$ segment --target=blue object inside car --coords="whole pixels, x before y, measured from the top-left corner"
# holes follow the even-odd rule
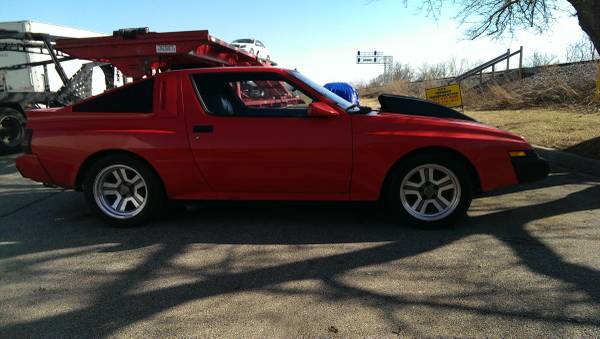
[[[353,104],[359,105],[359,100],[357,91],[350,84],[343,82],[331,82],[333,83],[328,83],[324,85],[325,88],[334,93],[340,97]]]

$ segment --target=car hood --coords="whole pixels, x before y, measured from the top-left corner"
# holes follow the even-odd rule
[[[372,113],[376,117],[386,120],[387,127],[380,126],[380,128],[388,128],[405,133],[412,131],[426,133],[433,135],[448,133],[458,134],[462,137],[493,138],[527,143],[524,138],[515,134],[493,127],[485,125],[466,115],[451,108],[438,104],[434,102],[414,97],[402,96],[387,94],[383,94],[378,97],[381,107],[381,111]],[[391,127],[397,122],[397,126]]]
[[[380,122],[378,130],[385,130],[390,133],[399,132],[405,133],[408,131],[416,133],[424,133],[434,136],[454,134],[455,135],[461,135],[467,138],[470,136],[477,136],[477,138],[503,139],[503,140],[521,143],[528,143],[522,136],[506,131],[472,120],[426,116],[422,116],[411,114],[405,114],[379,111],[367,114]]]

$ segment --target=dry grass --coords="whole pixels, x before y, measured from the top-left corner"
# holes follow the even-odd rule
[[[524,110],[482,111],[466,111],[467,114],[486,124],[510,131],[523,136],[533,144],[565,150],[573,153],[592,158],[600,159],[600,113],[582,113],[581,111],[564,109],[528,109]]]
[[[517,73],[513,73],[506,77],[493,79],[489,78],[481,86],[477,77],[472,77],[462,82],[462,90],[463,102],[468,109],[477,110],[498,110],[536,108],[561,105],[565,107],[576,105],[589,111],[598,111],[600,106],[593,101],[597,66],[594,62],[561,66],[550,66],[537,69],[533,75],[520,79]],[[377,96],[384,93],[413,96],[424,98],[425,89],[440,86],[447,84],[447,80],[430,80],[418,82],[409,82],[404,79],[388,83],[359,88],[359,92],[365,105],[377,106]]]
[[[540,107],[545,108],[549,106],[563,105],[567,107],[574,105],[585,107],[592,111],[598,109],[598,105],[593,102],[597,65],[593,63],[584,63],[564,66],[550,66],[540,69],[532,76],[519,80],[497,83],[493,81],[488,82],[482,87],[474,87],[463,91],[463,98],[465,103],[469,108],[478,110],[517,109]]]
[[[374,98],[368,97],[361,97],[360,99],[360,103],[362,106],[366,106],[370,107],[374,109],[379,109],[380,107],[380,105],[377,97],[372,97]]]

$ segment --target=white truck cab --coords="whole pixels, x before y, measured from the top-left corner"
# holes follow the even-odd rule
[[[28,40],[28,35],[20,39],[9,39],[5,37],[13,33],[42,33],[53,37],[76,38],[105,36],[105,34],[90,31],[26,20],[22,21],[0,22],[0,153],[19,151],[24,131],[22,126],[26,120],[24,111],[29,108],[53,105],[57,95],[66,85],[56,69],[49,52],[44,43],[38,40]],[[68,59],[60,60],[70,56],[55,52],[67,80],[73,80],[77,72],[86,84],[85,96],[100,94],[106,90],[108,85],[105,72],[98,66],[91,65],[89,60]],[[118,86],[123,84],[123,78],[120,72],[114,70],[112,82],[112,86]],[[81,71],[86,64],[90,64],[85,73]]]

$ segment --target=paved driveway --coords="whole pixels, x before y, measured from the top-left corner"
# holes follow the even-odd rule
[[[600,183],[594,178],[554,170],[551,177],[542,182],[475,201],[466,220],[452,230],[423,231],[396,225],[367,204],[239,203],[203,203],[139,229],[114,229],[104,226],[86,210],[82,194],[45,188],[22,178],[14,170],[12,157],[1,157],[0,162],[0,337],[80,337],[99,336],[256,337],[419,336],[600,336]]]

